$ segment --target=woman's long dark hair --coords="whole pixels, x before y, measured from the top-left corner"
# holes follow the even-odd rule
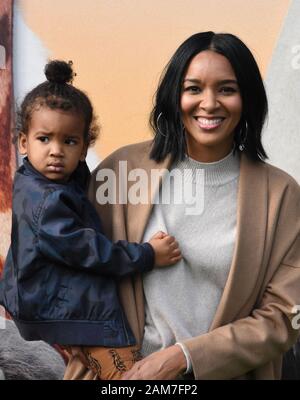
[[[235,149],[239,152],[239,145],[243,140],[245,147],[244,152],[254,161],[264,161],[267,157],[261,141],[261,133],[268,110],[268,106],[266,94],[260,71],[252,54],[245,44],[237,37],[229,33],[218,34],[211,32],[201,32],[193,35],[181,44],[167,65],[165,69],[157,90],[155,98],[155,104],[150,116],[150,124],[155,134],[154,141],[150,157],[159,162],[170,154],[173,161],[182,160],[186,153],[186,145],[181,116],[180,103],[183,79],[189,64],[194,56],[202,51],[211,50],[226,57],[234,70],[240,90],[242,101],[242,115],[234,134]]]

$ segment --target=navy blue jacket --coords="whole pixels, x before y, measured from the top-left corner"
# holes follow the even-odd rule
[[[96,345],[122,347],[136,343],[120,305],[117,292],[117,280],[130,274],[152,270],[154,263],[154,251],[149,243],[139,244],[120,241],[113,243],[104,236],[99,217],[85,194],[90,174],[85,163],[80,163],[67,184],[57,183],[48,179],[42,175],[25,158],[23,166],[16,172],[14,183],[11,245],[5,264],[3,277],[0,283],[0,302],[12,316],[22,336],[27,340],[43,340],[49,343],[76,345]]]

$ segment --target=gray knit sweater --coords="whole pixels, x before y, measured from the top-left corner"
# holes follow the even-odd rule
[[[162,201],[162,192],[168,193],[169,188],[169,204],[155,204],[142,241],[147,241],[156,231],[161,230],[175,236],[180,246],[183,257],[176,265],[160,269],[155,269],[144,275],[143,279],[145,300],[146,320],[142,350],[143,356],[186,339],[206,333],[210,327],[222,294],[228,275],[232,260],[236,236],[237,204],[237,198],[239,171],[239,155],[232,152],[220,161],[209,163],[202,163],[188,158],[173,165],[170,171],[179,170],[179,175],[184,176],[184,184],[180,185],[179,180],[171,179],[164,180],[156,201]]]

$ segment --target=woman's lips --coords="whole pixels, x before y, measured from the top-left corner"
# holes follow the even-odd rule
[[[195,117],[197,123],[201,129],[209,131],[217,128],[221,125],[225,118],[224,117],[212,118]]]

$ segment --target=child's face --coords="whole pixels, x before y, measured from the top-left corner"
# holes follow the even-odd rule
[[[57,181],[67,181],[76,168],[80,160],[84,161],[86,155],[87,147],[84,141],[84,120],[81,115],[70,112],[57,109],[53,110],[45,106],[42,106],[32,113],[27,135],[21,134],[19,140],[19,152],[24,155],[27,154],[29,160],[36,170],[49,179]]]

